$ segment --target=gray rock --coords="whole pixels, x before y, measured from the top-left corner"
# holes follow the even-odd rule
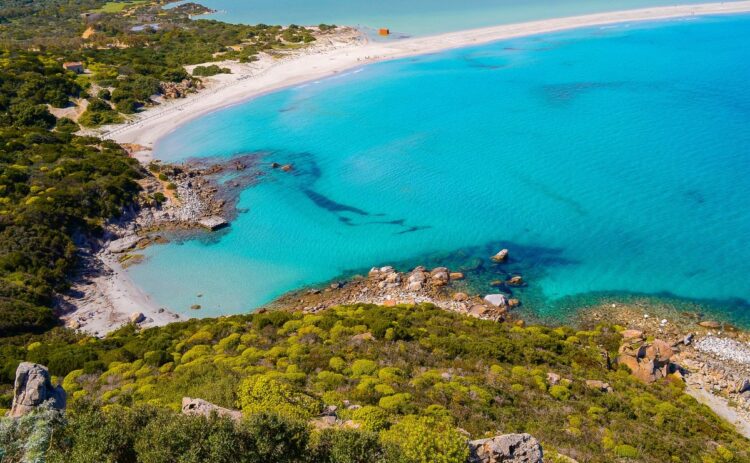
[[[182,400],[182,413],[186,415],[196,415],[208,417],[214,413],[221,417],[226,417],[239,422],[242,418],[242,412],[221,407],[220,407],[202,399],[195,399],[188,397],[184,397]]]
[[[499,435],[492,438],[469,441],[470,454],[469,463],[543,463],[543,451],[538,441],[531,435],[525,433],[523,434],[513,434]]]
[[[750,380],[746,379],[745,379],[739,383],[737,387],[737,393],[741,394],[745,392],[750,391]]]
[[[66,394],[63,388],[60,386],[53,387],[48,370],[45,366],[27,362],[22,362],[16,370],[12,408],[10,412],[10,417],[19,417],[28,414],[38,407],[45,403],[49,403],[53,409],[64,410],[66,405]]]
[[[507,301],[506,297],[502,294],[489,294],[484,297],[484,300],[490,304],[496,307],[504,307],[507,305]]]
[[[142,322],[146,319],[145,318],[144,314],[140,312],[133,312],[129,317],[130,322],[133,323],[137,324]]]
[[[134,235],[132,236],[128,236],[115,240],[111,241],[108,246],[108,250],[113,253],[121,253],[131,249],[140,241],[140,237]]]

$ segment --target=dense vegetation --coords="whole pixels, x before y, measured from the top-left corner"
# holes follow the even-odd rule
[[[297,26],[282,27],[261,25],[232,25],[216,21],[190,20],[190,15],[209,11],[204,7],[191,3],[164,10],[158,2],[121,2],[54,0],[35,2],[14,0],[0,7],[0,39],[5,50],[33,51],[59,67],[63,61],[80,61],[88,72],[74,77],[77,90],[85,89],[89,104],[79,122],[90,127],[122,121],[120,114],[130,114],[152,103],[151,96],[163,93],[164,84],[182,84],[178,97],[195,87],[194,79],[182,67],[222,59],[254,60],[259,52],[298,46],[315,40],[310,30]],[[196,73],[196,77],[217,74],[211,67],[208,73]]]
[[[47,330],[56,323],[51,309],[53,293],[66,288],[68,274],[76,263],[73,236],[81,237],[97,232],[104,220],[120,214],[137,196],[140,170],[118,145],[95,138],[70,135],[84,126],[92,127],[124,120],[124,116],[152,103],[152,96],[163,93],[165,85],[180,85],[170,96],[178,97],[194,89],[196,80],[182,66],[210,61],[218,57],[250,60],[260,51],[291,46],[314,40],[308,29],[296,27],[230,25],[214,21],[191,21],[188,15],[208,11],[200,5],[186,4],[164,11],[158,2],[109,2],[101,0],[8,0],[0,3],[0,338]],[[87,72],[80,74],[63,68],[63,62],[81,61]],[[197,76],[226,71],[216,66],[199,67]]]
[[[615,352],[621,340],[616,327],[601,327],[595,331],[577,332],[569,328],[524,327],[472,319],[427,306],[386,308],[371,306],[332,308],[318,315],[278,312],[209,320],[196,320],[138,332],[132,325],[104,339],[50,340],[15,350],[15,361],[3,368],[8,372],[21,358],[48,365],[61,379],[74,404],[52,445],[59,461],[241,461],[221,456],[225,445],[247,452],[245,461],[302,461],[305,454],[313,461],[375,461],[385,455],[389,461],[461,461],[465,456],[463,428],[473,439],[502,432],[529,432],[539,438],[551,456],[556,450],[586,462],[638,461],[645,462],[702,462],[749,461],[750,444],[684,392],[681,380],[665,381],[649,386],[636,381],[626,370],[609,368],[606,354]],[[225,420],[181,417],[177,412],[183,396],[204,398],[222,406],[242,409],[246,420],[238,427]],[[357,430],[333,429],[322,435],[307,424],[329,405],[339,406],[338,418],[358,424]],[[341,444],[367,453],[363,460],[329,456]],[[262,445],[281,445],[285,450],[262,447],[258,434],[272,426],[280,435]],[[587,378],[607,381],[615,391],[607,393],[585,387]],[[290,459],[269,459],[267,452],[279,452]],[[549,372],[562,376],[558,384],[549,383]]]
[[[64,106],[70,98],[80,95],[81,89],[57,64],[33,53],[7,50],[0,55],[0,197],[0,333],[4,336],[49,328],[54,323],[51,308],[53,292],[65,288],[67,274],[76,263],[73,234],[95,232],[105,218],[119,215],[125,206],[130,203],[139,191],[135,180],[140,177],[140,170],[118,145],[93,138],[72,136],[69,132],[78,128],[72,121],[65,119],[57,121],[45,105]]]

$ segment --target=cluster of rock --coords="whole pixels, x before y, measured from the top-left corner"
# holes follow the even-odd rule
[[[537,439],[528,434],[524,433],[522,434],[512,434],[500,435],[490,438],[471,441],[469,443],[470,454],[469,463],[543,463],[543,450]]]
[[[464,279],[464,274],[460,272],[454,272],[446,267],[437,267],[430,270],[422,266],[418,266],[409,272],[402,273],[389,266],[371,269],[366,280],[362,284],[366,289],[359,294],[367,297],[361,298],[356,302],[369,302],[391,306],[401,303],[409,303],[428,302],[442,308],[478,318],[497,321],[505,320],[509,308],[519,305],[518,299],[507,299],[504,294],[489,294],[483,297],[470,295],[463,291],[454,291],[451,287],[453,283]]]
[[[743,408],[746,412],[750,412],[750,344],[729,338],[707,335],[693,344],[693,350],[685,353],[681,362],[691,373],[686,379],[689,384],[716,394],[721,394],[731,399]]]
[[[201,81],[196,79],[185,79],[179,82],[160,82],[160,92],[165,99],[170,99],[183,98],[187,95],[203,88],[203,85]]]
[[[66,405],[66,394],[61,385],[53,386],[48,369],[44,366],[27,362],[22,362],[17,369],[14,386],[12,407],[9,413],[10,417],[19,417],[28,414],[45,403],[54,409],[64,410]]]
[[[646,342],[642,331],[636,330],[626,330],[622,333],[623,341],[618,354],[618,363],[626,365],[636,377],[647,383],[653,382],[672,373],[681,372],[680,367],[671,361],[674,354],[672,346],[667,342],[657,339],[651,342]]]

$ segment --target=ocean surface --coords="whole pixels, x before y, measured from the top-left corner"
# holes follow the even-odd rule
[[[472,0],[315,0],[202,0],[200,3],[218,12],[200,17],[235,23],[258,24],[281,24],[316,25],[321,23],[356,26],[362,29],[375,31],[379,28],[389,28],[395,36],[428,35],[459,30],[551,18],[621,10],[692,3],[704,3],[709,0]]]
[[[379,265],[441,262],[471,272],[479,291],[491,292],[489,281],[504,271],[521,272],[530,284],[520,292],[525,305],[549,316],[602,294],[671,296],[702,302],[741,318],[750,307],[750,16],[737,15],[598,27],[531,37],[366,66],[346,74],[280,91],[204,116],[176,130],[156,144],[155,157],[171,162],[200,157],[224,158],[257,152],[264,174],[260,182],[242,192],[238,219],[223,232],[147,248],[147,261],[128,270],[136,282],[163,306],[198,317],[250,311],[287,291]],[[513,261],[501,270],[490,265],[487,257],[503,247],[510,248]],[[267,166],[272,162],[294,164],[289,174]]]

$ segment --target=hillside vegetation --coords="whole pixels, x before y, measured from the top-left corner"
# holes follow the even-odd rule
[[[667,380],[648,386],[634,379],[625,368],[612,369],[607,360],[619,347],[618,328],[603,326],[594,331],[578,332],[566,327],[554,328],[490,322],[461,316],[429,306],[350,306],[333,308],[316,315],[277,312],[208,320],[196,320],[138,332],[131,325],[104,339],[80,338],[76,342],[40,341],[15,352],[16,360],[5,366],[7,372],[21,359],[49,365],[52,373],[60,375],[73,403],[65,424],[53,436],[52,461],[350,461],[459,462],[465,459],[467,433],[473,438],[512,432],[529,432],[540,440],[550,456],[558,451],[584,462],[638,461],[643,462],[717,462],[750,460],[750,443],[684,392],[681,380]],[[225,407],[242,409],[245,419],[239,426],[227,420],[186,417],[177,413],[183,396],[202,398]],[[321,433],[309,425],[327,406],[335,405],[340,422],[350,420],[358,429],[335,427]],[[585,387],[586,379],[606,380],[614,391],[603,392]],[[337,455],[341,446],[363,452],[359,457]],[[560,376],[556,385],[549,373]]]
[[[188,74],[182,66],[210,61],[218,56],[249,61],[262,51],[315,40],[307,28],[293,27],[232,25],[214,21],[192,21],[188,15],[208,11],[205,7],[190,3],[162,11],[162,2],[106,2],[102,0],[8,0],[0,3],[0,344],[19,344],[26,340],[11,337],[47,331],[58,322],[52,309],[54,293],[66,289],[70,273],[77,263],[75,242],[97,234],[106,220],[119,216],[127,207],[135,204],[140,189],[136,182],[144,173],[119,145],[96,138],[71,135],[83,127],[123,121],[128,115],[154,103],[152,98],[170,88],[172,98],[182,96],[200,86],[198,79]],[[63,63],[81,61],[86,73],[78,74],[63,68]],[[215,69],[206,66],[199,71],[209,76]],[[159,28],[144,27],[155,23]]]

